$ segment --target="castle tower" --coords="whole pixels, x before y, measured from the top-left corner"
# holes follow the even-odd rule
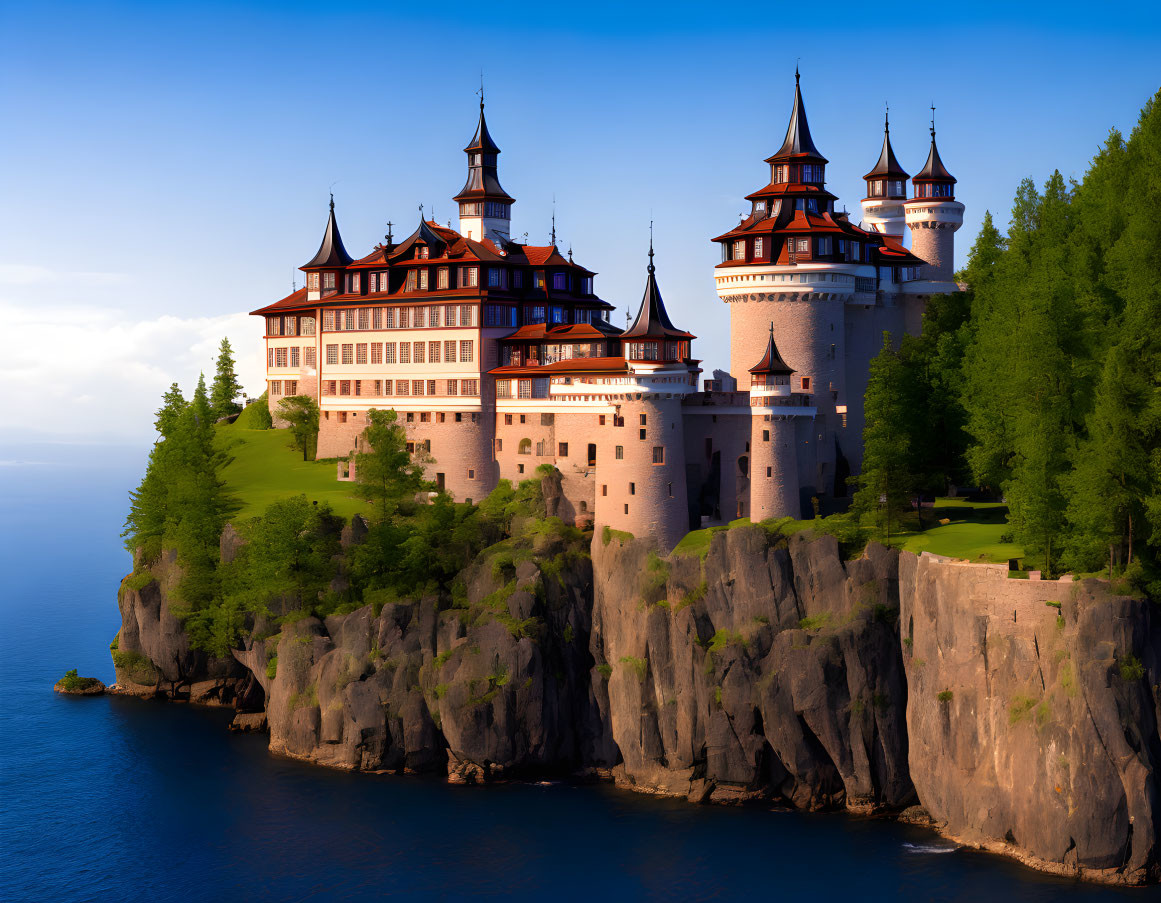
[[[307,273],[307,300],[316,301],[328,294],[333,294],[341,290],[340,271],[353,261],[344,247],[335,216],[333,194],[330,199],[328,220],[320,247],[312,259],[299,268]]]
[[[484,115],[484,101],[481,95],[479,120],[476,132],[468,146],[464,150],[468,157],[468,174],[466,183],[454,199],[459,205],[459,232],[466,238],[477,241],[490,240],[500,247],[510,240],[510,215],[514,198],[507,194],[498,181],[497,160],[500,150],[489,134]]]
[[[775,343],[772,323],[766,350],[761,360],[751,370],[751,472],[749,516],[753,522],[788,516],[800,518],[802,514],[797,450],[800,433],[808,433],[815,409],[808,406],[809,396],[791,391],[791,377],[794,371],[782,358]]]
[[[646,286],[637,318],[621,336],[623,355],[630,367],[624,393],[617,398],[612,443],[603,447],[598,466],[599,482],[608,490],[596,499],[595,525],[626,531],[638,537],[653,535],[664,553],[670,551],[690,529],[683,436],[682,399],[693,391],[691,377],[695,368],[689,358],[692,335],[672,325],[656,281],[651,244]]]
[[[899,239],[903,237],[906,223],[904,205],[907,198],[907,186],[908,174],[898,162],[892,147],[889,134],[889,121],[885,114],[883,146],[877,164],[864,177],[867,187],[866,197],[861,201],[864,226]]]
[[[906,223],[912,232],[912,253],[926,261],[927,265],[922,268],[921,279],[934,285],[925,286],[926,293],[956,290],[954,280],[954,233],[962,226],[964,205],[954,199],[954,188],[956,181],[943,164],[936,145],[933,107],[930,152],[924,167],[912,179],[915,196],[904,204]]]

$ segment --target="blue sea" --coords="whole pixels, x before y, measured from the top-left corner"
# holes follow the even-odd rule
[[[467,897],[558,900],[811,899],[998,901],[1143,899],[1152,892],[1115,890],[1050,878],[999,858],[956,848],[927,832],[881,820],[769,810],[701,807],[567,782],[454,788],[435,778],[343,774],[268,755],[265,737],[227,733],[228,713],[120,698],[62,699],[51,686],[69,668],[112,682],[108,645],[119,626],[115,589],[131,564],[118,539],[128,495],[142,469],[145,450],[139,447],[41,445],[0,449],[0,901],[281,901]]]

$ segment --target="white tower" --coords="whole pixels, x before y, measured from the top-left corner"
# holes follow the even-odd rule
[[[936,146],[933,108],[930,151],[925,166],[912,178],[914,197],[904,203],[906,224],[912,231],[912,253],[926,261],[927,265],[922,270],[921,277],[928,285],[923,288],[926,293],[955,291],[954,274],[954,233],[962,226],[964,205],[954,199],[954,189],[956,180],[943,165]]]
[[[885,115],[883,147],[878,161],[873,169],[864,176],[867,187],[866,197],[861,201],[864,228],[894,237],[902,240],[906,224],[904,206],[906,200],[908,174],[897,161],[889,138],[889,122]]]
[[[510,240],[510,227],[511,206],[514,200],[499,184],[497,172],[497,157],[500,151],[488,132],[484,114],[484,103],[481,96],[479,123],[473,139],[464,150],[468,157],[468,177],[463,189],[454,198],[459,204],[459,231],[464,237],[477,241],[490,240],[499,247]]]

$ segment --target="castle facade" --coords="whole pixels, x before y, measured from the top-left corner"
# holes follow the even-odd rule
[[[715,240],[723,250],[714,281],[731,319],[731,372],[703,380],[691,333],[672,324],[663,301],[650,249],[643,297],[635,320],[623,331],[609,322],[613,306],[594,294],[594,274],[551,245],[520,244],[511,238],[512,197],[499,185],[498,147],[488,132],[482,100],[477,130],[467,148],[467,182],[458,194],[459,231],[420,217],[413,232],[399,243],[390,234],[365,257],[353,259],[343,245],[332,202],[322,245],[305,265],[306,287],[252,313],[264,318],[269,404],[276,421],[281,398],[308,394],[320,404],[319,457],[345,457],[354,450],[371,408],[394,408],[431,480],[459,500],[480,500],[503,478],[519,482],[547,463],[562,472],[562,518],[654,537],[666,552],[690,529],[735,518],[800,517],[845,491],[845,477],[858,471],[869,362],[881,345],[882,332],[917,332],[927,297],[958,289],[952,278],[953,237],[964,212],[932,138],[927,165],[910,179],[895,158],[886,126],[879,161],[867,175],[861,227],[833,208],[836,197],[825,190],[825,160],[812,141],[797,74],[793,107],[783,146],[768,159],[769,183],[747,197],[752,212]],[[912,229],[912,250],[903,247],[904,228]]]

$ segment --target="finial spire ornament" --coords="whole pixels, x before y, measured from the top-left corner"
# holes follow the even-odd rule
[[[329,192],[329,198],[330,196],[329,205],[330,211],[334,211],[334,201],[333,192]]]
[[[936,108],[934,102],[930,108],[932,112],[931,121],[930,133],[932,138],[934,139],[936,134],[935,125],[935,112]]]
[[[420,214],[420,219],[422,223],[424,219],[424,207],[423,203],[418,205],[418,210]]]
[[[885,133],[889,131],[889,103],[885,101],[885,114],[884,127]]]
[[[799,67],[800,57],[796,59],[796,68],[795,70],[796,86],[799,82],[800,78]]]
[[[653,222],[651,219],[650,224],[650,239],[648,255],[649,261],[647,268],[647,272],[650,274],[655,274],[655,267],[653,261],[654,256],[653,239]]]
[[[480,73],[480,88],[478,92],[480,99],[480,108],[482,113],[484,106],[484,75],[482,67]]]
[[[556,243],[555,216],[555,195],[553,195],[553,203],[551,219],[551,245],[555,247]]]
[[[393,224],[390,220],[386,224],[388,229],[387,233],[385,237],[388,243],[391,244],[393,240],[392,230]]]

